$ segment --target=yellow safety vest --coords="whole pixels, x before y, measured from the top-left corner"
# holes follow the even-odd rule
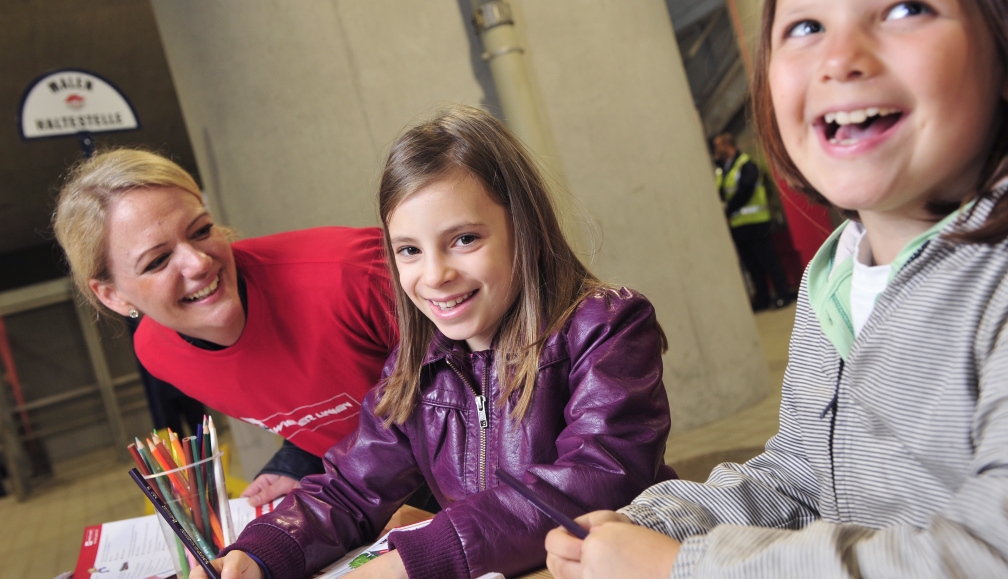
[[[760,175],[757,180],[753,194],[748,203],[729,217],[730,227],[734,228],[739,226],[767,222],[772,219],[767,200],[766,190]],[[750,157],[745,153],[741,153],[736,160],[726,176],[720,166],[715,169],[717,191],[723,190],[725,195],[724,203],[728,203],[738,190],[738,184],[743,166],[750,161]]]

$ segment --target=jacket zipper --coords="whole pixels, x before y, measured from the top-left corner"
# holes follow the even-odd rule
[[[484,369],[483,376],[483,385],[482,392],[477,390],[463,374],[451,363],[450,359],[446,357],[445,359],[450,368],[454,371],[468,388],[474,393],[476,406],[480,427],[480,444],[478,462],[478,480],[479,490],[487,490],[485,473],[486,469],[487,442],[488,414],[486,404],[486,398],[483,394],[487,389],[487,382],[489,371],[489,362]]]
[[[839,366],[834,395],[829,404],[825,407],[820,416],[820,419],[825,418],[826,414],[832,412],[830,420],[829,441],[829,446],[831,473],[831,483],[835,499],[838,516],[840,515],[840,511],[839,498],[836,490],[834,448],[835,433],[838,408],[838,402],[839,390],[844,368],[844,360],[841,358]]]

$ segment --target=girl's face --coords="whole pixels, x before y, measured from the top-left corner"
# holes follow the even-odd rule
[[[834,205],[849,210],[886,212],[918,219],[927,219],[927,201],[959,201],[968,193],[978,177],[995,135],[998,100],[1008,93],[995,46],[974,5],[969,0],[930,0],[926,2],[900,2],[892,0],[778,0],[772,30],[769,82],[778,125],[786,150],[804,177]]]
[[[492,199],[478,178],[459,172],[424,187],[401,202],[388,219],[387,226],[402,288],[420,311],[430,319],[445,336],[455,340],[464,340],[472,352],[488,349],[504,315],[517,297],[518,285],[514,278],[515,241],[510,217],[506,209]]]
[[[151,188],[128,192],[109,206],[106,219],[108,261],[112,282],[90,281],[91,288],[106,306],[124,316],[134,307],[159,323],[183,334],[227,346],[236,342],[244,326],[244,312],[237,289],[236,267],[230,245],[196,197],[177,188]]]

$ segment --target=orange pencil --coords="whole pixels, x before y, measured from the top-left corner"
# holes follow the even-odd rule
[[[168,432],[172,455],[175,461],[178,465],[182,466],[184,461],[191,463],[191,459],[186,461],[184,451],[177,435],[169,429]],[[182,471],[183,476],[189,481],[188,472]]]
[[[190,486],[190,493],[189,497],[190,501],[194,506],[193,511],[193,515],[194,521],[199,532],[205,536],[207,535],[206,529],[202,515],[202,511],[197,494],[197,488],[195,476],[189,478]],[[180,445],[184,459],[185,465],[191,465],[193,462],[190,444]],[[174,442],[178,445],[177,436]]]
[[[152,455],[165,472],[177,468],[169,453],[162,442],[156,445],[148,441]],[[167,475],[179,494],[184,496],[191,510],[192,506],[190,499],[191,490],[186,480],[178,475],[176,471]]]
[[[214,542],[222,549],[225,547],[222,529],[216,513],[211,509],[209,512],[211,526],[213,533]]]

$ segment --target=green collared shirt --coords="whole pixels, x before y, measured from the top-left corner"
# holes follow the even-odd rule
[[[840,238],[850,221],[844,221],[829,237],[813,258],[809,266],[807,285],[810,304],[825,334],[839,352],[842,358],[846,360],[856,338],[851,312],[851,283],[857,250],[836,264],[835,260]],[[889,281],[930,241],[939,235],[943,228],[957,218],[968,205],[950,214],[910,241],[899,253],[893,261]]]

